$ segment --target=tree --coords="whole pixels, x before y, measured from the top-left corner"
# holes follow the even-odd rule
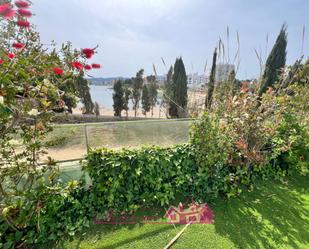
[[[94,105],[92,101],[88,80],[87,81],[84,77],[84,75],[82,71],[77,77],[74,82],[75,82],[76,90],[77,88],[78,97],[80,97],[81,101],[83,104],[85,109],[84,114],[93,114]]]
[[[136,118],[137,115],[137,109],[138,109],[141,96],[141,93],[143,85],[143,78],[144,70],[142,69],[139,71],[138,71],[135,78],[133,78],[132,95],[131,95],[133,106],[134,114]]]
[[[153,109],[156,105],[157,104],[158,86],[156,82],[156,77],[153,75],[151,75],[146,77],[148,84],[148,90],[150,105],[151,111],[151,115],[153,118]]]
[[[181,58],[177,58],[174,67],[174,75],[173,73],[171,88],[172,100],[170,104],[170,108],[169,113],[171,117],[176,117],[178,118],[184,116],[187,106],[188,99],[187,92],[187,77],[184,64],[182,58],[180,57]]]
[[[167,109],[166,116],[167,118],[168,116],[172,101],[172,86],[173,70],[173,66],[171,66],[167,74],[166,79],[164,86],[163,92],[163,96],[161,104],[161,106],[165,106],[166,111]]]
[[[131,94],[131,89],[130,91],[129,87],[126,86],[124,89],[124,101],[123,105],[124,104],[123,108],[126,112],[126,119],[128,119],[129,102],[129,101]]]
[[[63,91],[65,85],[70,84],[67,89],[73,94],[76,90],[72,85],[81,70],[75,70],[71,65],[72,60],[87,63],[80,50],[75,50],[74,55],[67,45],[62,45],[59,51],[54,44],[46,46],[40,42],[39,34],[35,31],[26,18],[21,16],[22,10],[27,16],[31,12],[15,8],[10,0],[3,5],[4,0],[0,3],[0,97],[0,211],[1,215],[0,222],[1,231],[0,240],[1,248],[38,248],[37,242],[47,244],[52,240],[58,240],[60,235],[66,236],[73,233],[78,229],[67,228],[71,221],[70,215],[64,215],[56,217],[57,210],[61,210],[65,213],[69,214],[66,203],[70,205],[70,210],[76,210],[78,201],[73,194],[77,186],[82,186],[76,181],[64,184],[59,179],[59,170],[54,160],[46,156],[48,144],[44,142],[48,134],[53,128],[51,124],[55,110],[64,108],[64,98],[69,93]],[[81,224],[85,221],[85,216],[89,213],[81,210],[80,214],[74,217],[74,222]],[[30,8],[30,1],[16,1],[15,5],[25,5]],[[55,226],[61,230],[61,235],[54,232]],[[11,14],[9,19],[2,19],[4,14]],[[49,238],[44,235],[53,235]]]
[[[261,96],[266,92],[269,87],[273,87],[276,82],[277,82],[279,78],[280,70],[285,67],[286,59],[287,36],[287,26],[284,24],[281,29],[273,48],[268,57],[266,63],[264,73],[262,79],[262,83],[258,93],[259,96]]]
[[[95,101],[94,106],[94,112],[96,116],[96,117],[100,116],[100,107],[97,101],[96,103]]]
[[[211,71],[208,87],[207,93],[205,101],[205,109],[210,109],[211,107],[213,96],[214,89],[215,83],[216,66],[217,56],[217,49],[216,47],[213,55],[213,59]]]
[[[145,116],[146,117],[148,111],[149,113],[151,105],[150,101],[149,94],[149,93],[147,85],[145,85],[143,86],[142,95],[142,105],[143,113]]]
[[[121,80],[117,80],[114,84],[113,89],[114,90],[113,97],[113,102],[114,102],[113,106],[114,112],[114,116],[116,116],[121,117],[121,113],[123,109],[124,105],[124,93],[123,89],[122,82]]]
[[[153,117],[153,110],[157,103],[158,87],[157,83],[156,82],[156,81],[152,82],[148,85],[149,96],[151,112],[151,117]]]
[[[154,75],[150,75],[146,77],[146,79],[148,83],[155,82],[156,80],[156,76]]]
[[[123,82],[123,86],[130,87],[132,87],[133,83],[133,79],[127,79]]]

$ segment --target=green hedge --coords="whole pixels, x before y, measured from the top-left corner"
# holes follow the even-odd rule
[[[154,147],[132,150],[124,149],[120,151],[115,151],[104,149],[95,150],[90,152],[87,157],[87,162],[84,168],[89,174],[93,182],[91,191],[94,203],[99,207],[108,209],[112,208],[116,210],[130,210],[141,204],[146,205],[155,204],[166,205],[178,195],[187,196],[191,194],[194,184],[197,167],[192,147],[189,145],[180,145],[169,148],[164,148]]]
[[[100,212],[110,209],[119,211],[128,210],[134,210],[140,206],[155,205],[159,205],[164,206],[169,204],[178,197],[184,198],[189,197],[193,197],[197,201],[212,201],[220,195],[230,197],[240,194],[244,188],[254,188],[255,179],[261,179],[269,176],[279,178],[284,176],[284,172],[276,167],[275,169],[270,163],[261,167],[256,166],[253,171],[249,168],[230,167],[219,161],[210,168],[198,163],[198,156],[201,152],[197,148],[191,144],[186,144],[168,148],[152,147],[132,150],[126,149],[119,151],[104,149],[93,150],[88,153],[87,160],[83,169],[87,171],[92,181],[92,185],[90,191],[91,199]]]

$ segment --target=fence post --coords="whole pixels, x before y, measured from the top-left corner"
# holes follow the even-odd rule
[[[87,150],[87,154],[89,152],[89,148],[88,137],[87,129],[87,125],[84,125],[84,129],[86,142]]]

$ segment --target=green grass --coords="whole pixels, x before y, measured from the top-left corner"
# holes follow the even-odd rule
[[[298,175],[289,178],[291,179],[285,184],[279,183],[272,181],[262,182],[251,192],[243,193],[239,198],[235,198],[227,201],[220,199],[211,205],[215,214],[215,223],[212,225],[191,225],[172,247],[173,249],[180,248],[191,248],[195,249],[202,248],[245,248],[309,248],[309,181],[308,177]],[[171,225],[164,225],[138,224],[136,225],[94,225],[83,234],[76,236],[75,240],[71,241],[65,241],[56,248],[74,249],[78,248],[89,249],[126,248],[162,248],[180,231],[183,226],[178,226],[175,228]]]

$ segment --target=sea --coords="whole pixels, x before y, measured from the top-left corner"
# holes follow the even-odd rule
[[[90,92],[92,99],[93,102],[98,102],[100,106],[105,108],[112,109],[113,107],[113,91],[112,86],[102,86],[90,85]]]

